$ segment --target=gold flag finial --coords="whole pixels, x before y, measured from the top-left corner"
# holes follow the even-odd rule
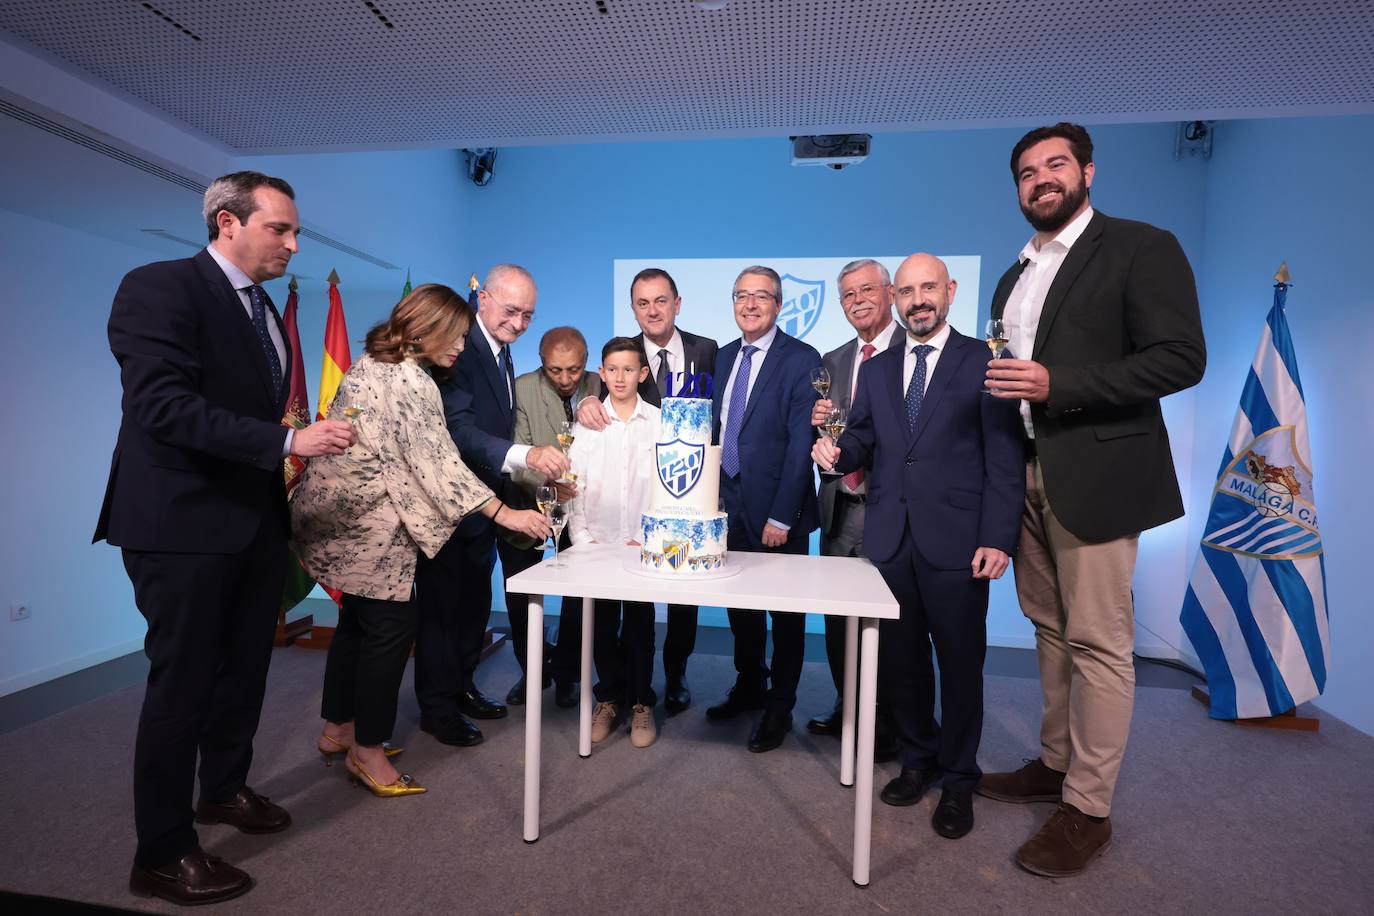
[[[1287,285],[1291,283],[1291,278],[1286,261],[1282,262],[1274,276],[1274,280],[1278,283]]]
[[[332,269],[327,279],[327,282],[332,285],[336,285],[341,281],[337,273],[336,269]]]
[[[296,275],[292,273],[291,279],[288,285],[288,289],[292,292],[296,292],[298,289],[298,285]]]
[[[468,287],[470,291],[475,291],[480,288],[480,284],[476,275],[472,273],[468,282]]]

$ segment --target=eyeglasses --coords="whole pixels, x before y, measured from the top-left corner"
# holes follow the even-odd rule
[[[870,284],[865,284],[856,290],[851,288],[841,292],[841,303],[848,304],[854,302],[856,298],[873,299],[880,287]]]
[[[775,301],[775,296],[773,292],[759,290],[753,291],[738,290],[733,293],[733,301],[737,304],[744,304],[752,300],[760,303],[766,305]]]

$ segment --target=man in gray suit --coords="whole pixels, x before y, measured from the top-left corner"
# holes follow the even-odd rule
[[[829,398],[818,401],[813,411],[812,425],[822,426],[830,409],[837,407],[848,410],[852,403],[860,364],[874,354],[904,341],[904,328],[892,317],[893,289],[887,268],[870,258],[852,261],[842,268],[836,283],[846,318],[856,332],[856,337],[824,355],[823,363],[831,379]],[[819,498],[821,526],[821,548],[823,555],[847,557],[862,556],[866,490],[863,470],[845,476],[822,474]],[[827,657],[838,696],[834,707],[830,712],[811,718],[806,727],[814,734],[839,736],[841,730],[846,617],[827,614],[824,619]],[[896,748],[890,732],[880,720],[876,754],[889,758]]]

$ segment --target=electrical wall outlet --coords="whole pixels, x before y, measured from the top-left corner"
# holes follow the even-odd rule
[[[31,606],[26,604],[11,605],[10,612],[10,617],[11,621],[18,621],[28,619],[31,613]]]

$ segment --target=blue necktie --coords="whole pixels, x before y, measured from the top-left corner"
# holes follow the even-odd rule
[[[747,403],[749,382],[753,355],[760,348],[745,344],[730,394],[728,419],[722,443],[722,467],[728,476],[737,477],[740,471],[739,446],[739,436]]]
[[[916,364],[905,395],[905,402],[909,431],[914,433],[924,395],[927,375],[927,355],[936,348],[927,344],[918,344],[912,348],[916,356]]]
[[[269,366],[274,394],[280,395],[282,382],[282,366],[275,346],[269,334],[267,322],[268,298],[264,288],[255,284],[247,288],[251,305],[252,321]]]
[[[509,406],[513,407],[513,380],[514,378],[513,367],[508,346],[502,346],[500,364],[502,372],[507,382],[508,392],[508,402]]]

